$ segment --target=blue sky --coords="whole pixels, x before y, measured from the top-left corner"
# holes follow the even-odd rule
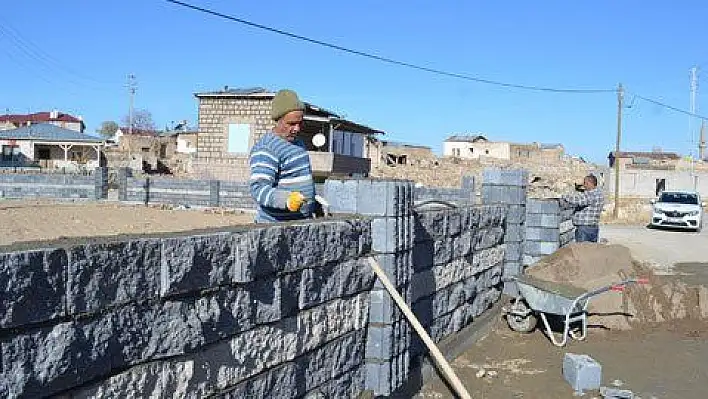
[[[350,119],[387,131],[389,139],[428,145],[439,151],[443,139],[454,133],[483,133],[493,140],[562,142],[569,152],[603,164],[616,139],[616,94],[557,94],[514,90],[431,74],[334,51],[175,6],[161,0],[132,0],[116,1],[66,0],[61,2],[9,1],[0,17],[0,114],[56,109],[83,116],[91,133],[105,120],[120,120],[128,111],[126,74],[135,73],[139,85],[134,106],[149,110],[160,128],[172,121],[186,119],[196,125],[198,104],[192,93],[229,87],[295,88],[306,101],[346,114]],[[306,2],[209,0],[186,0],[193,4],[330,43],[436,69],[511,83],[552,87],[613,89],[621,81],[627,90],[622,150],[650,150],[656,146],[685,154],[693,150],[689,128],[689,117],[633,98],[633,92],[684,109],[689,109],[689,68],[701,65],[698,100],[699,114],[703,108],[702,83],[708,75],[708,53],[701,16],[708,12],[708,2],[697,0],[679,2],[630,0],[581,2],[563,1],[378,1],[338,2],[315,0]]]

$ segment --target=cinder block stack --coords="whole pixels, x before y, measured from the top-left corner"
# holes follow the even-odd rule
[[[546,256],[551,254],[560,248],[574,241],[574,227],[571,219],[573,214],[573,209],[563,209],[557,199],[529,199],[527,203],[526,226],[526,241],[524,250],[523,265],[529,266],[537,262]]]
[[[371,218],[372,251],[378,263],[410,307],[412,301],[410,280],[412,272],[414,233],[413,199],[414,187],[412,181],[390,180],[347,179],[349,180],[329,180],[325,183],[324,194],[334,213],[357,214]],[[402,385],[408,378],[410,359],[411,328],[382,283],[378,279],[370,295],[370,311],[366,353],[367,374],[366,379],[366,388],[374,391],[375,395],[389,395]]]
[[[517,275],[523,272],[522,260],[525,237],[525,226],[528,178],[528,172],[523,170],[484,169],[483,171],[482,197],[483,204],[502,204],[507,206],[504,241],[505,245],[505,258],[503,274],[502,278]],[[515,284],[505,284],[504,293],[508,295],[516,295],[516,289]]]

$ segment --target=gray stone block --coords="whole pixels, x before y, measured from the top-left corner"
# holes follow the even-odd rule
[[[433,211],[429,210],[416,212],[415,225],[415,237],[416,241],[425,241],[446,237],[448,229],[447,218],[447,212],[438,210]]]
[[[392,393],[391,384],[392,380],[391,365],[391,361],[377,362],[373,360],[366,362],[366,384],[365,388],[373,391],[375,395],[387,396]]]
[[[480,213],[480,217],[478,227],[481,229],[500,226],[504,224],[506,219],[506,205],[485,205],[479,208]]]
[[[503,186],[483,185],[482,190],[483,204],[498,204],[521,205],[526,204],[527,191],[525,187]]]
[[[221,205],[220,200],[220,180],[209,180],[209,206],[214,207],[218,207]]]
[[[390,359],[395,355],[393,341],[394,343],[394,324],[388,325],[380,325],[370,326],[367,328],[366,347],[366,359],[376,359],[382,361]]]
[[[580,354],[566,353],[564,356],[562,369],[564,378],[576,392],[582,392],[586,390],[595,390],[600,388],[602,371],[602,366],[588,355]]]
[[[162,250],[161,257],[161,280],[160,295],[166,296],[214,287],[230,282],[230,275],[234,262],[234,235],[230,233],[215,233],[210,234],[168,238],[162,239],[161,246]]]
[[[511,276],[517,276],[523,274],[524,267],[523,266],[521,262],[515,261],[517,262],[509,261],[504,263],[503,268],[503,275],[504,277]]]
[[[526,233],[526,241],[539,241],[558,242],[560,238],[560,233],[558,228],[529,227],[527,225],[525,233]]]
[[[471,254],[473,251],[473,244],[476,237],[474,231],[467,230],[462,233],[456,237],[452,237],[452,255],[453,259],[464,257]]]
[[[518,186],[526,187],[529,181],[528,171],[520,169],[512,170],[507,170],[495,168],[488,168],[483,171],[482,182],[483,180],[483,185]]]
[[[526,204],[527,210],[527,214],[560,214],[560,208],[559,201],[555,199],[529,199]]]
[[[433,263],[436,265],[443,264],[447,263],[451,261],[453,257],[453,242],[452,238],[447,238],[443,239],[434,241]]]
[[[398,216],[402,215],[401,211],[406,208],[410,208],[410,206],[406,207],[404,203],[408,197],[405,192],[402,182],[398,181],[380,180],[359,180],[357,194],[357,213],[368,216]]]
[[[525,222],[526,216],[526,207],[523,205],[508,205],[506,219],[507,224],[521,224]]]
[[[369,294],[370,305],[369,322],[374,323],[391,324],[396,320],[394,312],[395,304],[387,291],[383,289],[372,289]]]
[[[505,247],[505,251],[504,260],[507,261],[517,261],[522,258],[523,249],[523,245],[520,243],[506,243]]]
[[[413,221],[412,217],[380,217],[371,220],[372,249],[377,252],[388,253],[412,249],[413,243]]]
[[[469,230],[474,230],[478,228],[480,221],[480,207],[475,206],[466,207],[460,208],[461,214],[461,218],[460,222],[462,231]]]
[[[0,287],[3,287],[3,293],[0,297],[0,328],[6,328],[41,322],[64,316],[66,312],[66,289],[65,272],[68,268],[67,253],[61,249],[41,249],[30,251],[5,253],[0,255]]]
[[[514,224],[507,224],[505,229],[504,242],[507,243],[519,243],[524,242],[526,229],[524,225]]]
[[[340,264],[329,267],[303,270],[301,274],[301,281],[299,293],[299,309],[306,309],[320,304],[336,298],[347,296],[364,291],[370,290],[374,283],[376,277],[365,258],[346,261]]]
[[[532,227],[558,228],[561,223],[560,215],[558,214],[529,213],[526,217],[525,223],[527,227]]]
[[[156,297],[159,293],[160,281],[160,241],[156,238],[109,243],[89,244],[71,247],[68,251],[69,255],[68,280],[67,284],[68,310],[72,314],[97,311],[105,307],[137,300],[142,300]]]
[[[447,234],[450,236],[455,236],[460,234],[462,230],[462,212],[459,210],[454,210],[452,211],[447,211],[447,225],[448,223]]]
[[[530,255],[549,255],[555,252],[559,247],[559,242],[548,242],[528,241],[524,242],[525,248],[525,254]]]
[[[475,251],[479,251],[485,249],[491,248],[504,242],[505,233],[503,227],[495,227],[487,229],[477,231],[474,247]]]
[[[568,245],[570,243],[575,241],[575,229],[574,229],[562,234],[561,234],[559,242],[561,247]]]
[[[359,180],[344,180],[326,179],[324,187],[324,195],[323,195],[330,205],[332,213],[344,213],[353,214],[357,213],[357,193],[359,185]]]

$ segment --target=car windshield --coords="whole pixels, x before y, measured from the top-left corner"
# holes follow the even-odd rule
[[[660,197],[659,202],[666,203],[672,203],[685,204],[698,205],[698,199],[695,194],[679,193],[668,193],[664,192]]]

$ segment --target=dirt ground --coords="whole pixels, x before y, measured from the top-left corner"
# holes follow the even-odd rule
[[[93,237],[126,234],[144,234],[162,232],[175,232],[199,229],[247,224],[252,222],[253,216],[246,213],[236,213],[227,211],[188,209],[171,209],[167,206],[151,206],[88,202],[81,203],[65,202],[56,202],[41,200],[0,200],[0,218],[3,234],[0,235],[0,246],[24,242],[42,241],[73,237]]]
[[[497,399],[520,398],[574,398],[574,392],[562,375],[562,361],[565,353],[587,354],[602,365],[602,386],[612,387],[614,383],[644,399],[656,398],[701,399],[706,397],[705,391],[708,374],[704,359],[708,359],[708,323],[663,324],[646,330],[639,334],[634,331],[609,332],[595,329],[590,330],[587,339],[582,342],[574,341],[563,348],[554,347],[539,330],[529,334],[522,334],[510,330],[501,319],[495,326],[492,332],[455,360],[450,363],[473,398]],[[451,391],[438,379],[423,387],[415,398],[452,398]],[[587,391],[583,397],[592,398],[601,397],[597,391]],[[485,375],[479,378],[482,368]]]
[[[527,274],[542,281],[549,288],[562,292],[563,286],[586,290],[616,283],[624,276],[647,277],[647,285],[636,285],[621,292],[610,292],[591,300],[588,338],[584,341],[571,341],[563,348],[554,347],[539,328],[528,335],[512,331],[501,316],[489,334],[451,363],[473,397],[488,398],[571,398],[574,393],[561,374],[564,353],[588,354],[602,365],[602,385],[610,387],[615,383],[643,398],[704,398],[708,371],[704,365],[708,350],[708,263],[696,261],[672,265],[670,273],[655,276],[651,264],[639,262],[629,248],[615,243],[610,245],[598,244],[573,244],[558,251],[542,262],[529,268]],[[423,387],[417,397],[451,397],[450,390],[437,379]],[[585,398],[600,397],[599,391],[586,392]],[[617,235],[614,241],[623,241]]]

